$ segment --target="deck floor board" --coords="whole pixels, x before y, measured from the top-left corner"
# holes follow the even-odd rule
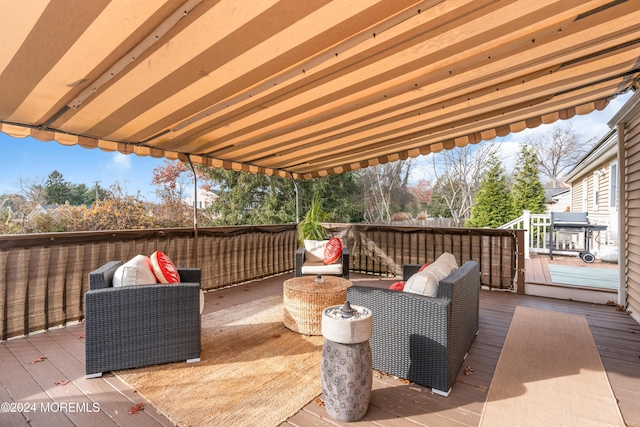
[[[25,339],[9,340],[0,347],[0,359],[2,363],[2,383],[15,405],[26,405],[28,409],[22,413],[25,425],[38,426],[76,426],[63,412],[47,412],[41,411],[41,405],[46,405],[54,402],[47,392],[50,387],[44,386],[35,379],[31,370],[37,363],[30,363],[42,355]],[[0,415],[0,425],[5,425],[4,418],[7,413],[3,411]],[[53,368],[50,361],[44,360],[41,364],[46,364],[48,368]],[[12,417],[14,422],[19,420]],[[16,425],[24,425],[20,423]]]
[[[365,418],[356,424],[360,426],[418,427],[423,426],[478,426],[484,403],[516,306],[520,305],[581,315],[586,317],[626,423],[630,426],[640,426],[640,326],[629,315],[610,306],[517,294],[509,292],[482,290],[480,296],[480,330],[463,365],[472,369],[471,376],[461,370],[449,398],[433,394],[428,389],[387,375],[374,374],[374,386],[370,407]],[[99,425],[166,427],[175,425],[115,375],[107,372],[102,378],[88,380],[84,378],[84,355],[83,324],[79,323],[0,343],[0,399],[4,401],[25,402],[59,400],[59,390],[72,390],[69,399],[79,402],[83,399],[99,402],[102,414]],[[205,313],[210,313],[266,296],[282,294],[282,281],[291,276],[285,275],[206,293]],[[67,414],[31,414],[28,421],[22,414],[0,413],[1,426],[85,426],[85,419]],[[323,407],[313,400],[281,426],[286,427],[330,427],[352,425],[330,419]],[[353,274],[353,282],[382,286],[395,280]],[[146,403],[145,410],[133,416],[127,413],[131,406],[140,402]],[[48,383],[67,378],[71,385],[52,390],[56,385]],[[48,358],[34,365],[29,362],[44,354]],[[538,262],[539,268],[544,269],[543,260]]]

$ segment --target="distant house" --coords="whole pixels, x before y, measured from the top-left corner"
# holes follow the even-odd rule
[[[197,198],[197,209],[204,209],[212,205],[219,196],[214,192],[198,188],[197,197],[194,197],[193,194],[186,197],[183,200],[184,203],[190,206],[194,206]]]
[[[545,197],[546,211],[547,213],[554,212],[563,212],[570,211],[571,207],[571,190],[570,186],[565,188],[551,188],[545,189]]]
[[[48,210],[40,204],[37,204],[33,210],[26,216],[26,220],[28,221],[32,221],[33,220],[37,217],[41,215],[46,215],[48,212]]]
[[[599,236],[595,236],[593,243],[593,251],[596,256],[600,253],[600,258],[605,259],[605,252],[616,252],[619,243],[618,210],[618,189],[617,152],[618,142],[615,127],[605,135],[578,163],[569,173],[566,180],[571,186],[571,212],[587,212],[590,222],[596,224],[607,225],[607,230],[601,232]]]

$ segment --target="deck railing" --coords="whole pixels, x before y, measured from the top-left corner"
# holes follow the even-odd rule
[[[522,216],[500,227],[500,229],[518,229],[524,231],[524,240],[529,243],[525,247],[525,258],[529,258],[530,253],[545,254],[549,254],[550,214],[531,214],[529,210],[524,210]],[[577,232],[568,232],[556,231],[553,240],[553,253],[559,255],[577,255],[577,250],[584,247],[584,239],[582,234]],[[591,244],[594,248],[595,240]]]
[[[522,216],[500,227],[500,229],[518,229],[524,231],[524,238],[527,243],[525,246],[525,258],[529,258],[530,252],[537,253],[549,253],[548,242],[548,235],[550,224],[550,214],[531,214],[529,210],[524,210]]]
[[[524,231],[511,229],[507,230],[468,228],[444,228],[351,224],[326,224],[332,234],[341,238],[348,245],[351,255],[351,270],[358,272],[390,276],[401,276],[403,264],[433,262],[442,252],[451,252],[460,264],[472,259],[479,261],[482,275],[482,284],[493,289],[515,289],[522,293],[524,289],[524,250],[525,244]]]
[[[138,254],[150,255],[157,250],[165,252],[178,267],[194,267],[194,229],[158,229],[117,231],[61,233],[0,236],[0,339],[18,336],[83,319],[84,305],[84,294],[88,289],[88,273],[111,260],[127,260]],[[197,256],[202,273],[202,289],[208,290],[279,274],[294,269],[294,254],[297,246],[295,224],[272,226],[220,227],[198,229]]]
[[[196,233],[191,229],[142,230],[14,235],[0,236],[0,340],[83,320],[84,294],[88,289],[88,272],[112,260],[127,260],[138,254],[151,255],[156,249],[167,253],[177,266],[194,267],[196,258],[202,271],[202,289],[209,290],[293,271],[297,245],[295,224],[288,225],[202,228]],[[482,284],[492,288],[515,289],[522,293],[524,286],[523,231],[516,230],[466,229],[329,224],[330,234],[340,235],[350,248],[352,271],[381,275],[400,276],[402,264],[431,262],[443,251],[454,253],[460,264],[471,258],[481,262]]]

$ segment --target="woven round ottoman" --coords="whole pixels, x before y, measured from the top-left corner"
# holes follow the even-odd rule
[[[324,283],[315,283],[315,276],[304,276],[286,280],[283,285],[284,325],[291,330],[306,335],[321,335],[322,311],[327,307],[344,304],[347,297],[347,288],[353,284],[349,281],[340,277],[328,276],[322,276]]]

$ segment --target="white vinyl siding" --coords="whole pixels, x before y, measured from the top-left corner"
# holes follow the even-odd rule
[[[628,310],[633,313],[635,320],[640,321],[640,297],[640,116],[636,116],[632,121],[625,126],[624,157],[626,162],[624,183],[621,187],[621,193],[620,208],[625,210],[626,224],[620,224],[620,233],[626,233],[626,241],[624,249],[626,257],[626,265],[622,267],[626,270]]]
[[[597,171],[593,174],[593,185],[592,189],[593,193],[593,201],[592,210],[594,211],[598,211],[599,207],[599,195],[600,177],[600,173],[601,172]]]
[[[610,211],[617,210],[617,197],[618,193],[617,178],[617,163],[612,163],[609,167],[609,202],[608,206]]]

